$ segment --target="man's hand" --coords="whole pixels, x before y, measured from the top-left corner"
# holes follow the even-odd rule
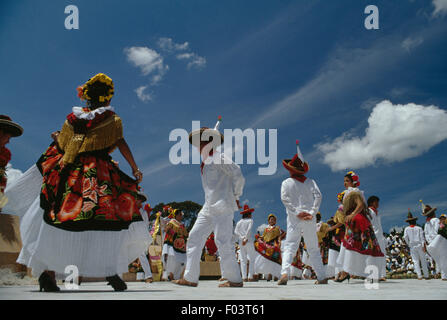
[[[55,141],[57,141],[57,138],[60,132],[61,131],[56,131],[51,133],[51,138]]]
[[[304,220],[312,220],[312,217],[314,217],[310,214],[306,212],[300,212],[297,216],[299,219]]]
[[[245,246],[247,244],[248,240],[249,239],[244,239],[242,242],[242,246]]]

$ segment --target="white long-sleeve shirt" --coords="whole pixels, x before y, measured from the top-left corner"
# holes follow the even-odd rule
[[[249,240],[253,240],[252,235],[253,219],[249,218],[245,219],[241,219],[236,225],[235,229],[235,233],[238,237],[240,241]]]
[[[440,225],[440,222],[438,218],[435,217],[426,222],[424,227],[425,237],[429,245],[431,243],[438,234],[438,230]]]
[[[407,244],[411,248],[419,246],[423,246],[425,242],[424,232],[422,228],[418,226],[409,226],[405,228],[404,233],[404,239]]]
[[[316,221],[315,216],[319,209],[322,199],[322,195],[316,183],[313,179],[308,178],[302,183],[299,181],[292,178],[288,178],[283,181],[281,188],[281,199],[286,209],[288,216],[288,220],[294,225],[298,223],[302,220],[297,217],[298,214],[302,212],[306,212],[312,215],[314,221]]]
[[[383,234],[383,231],[381,222],[381,218],[379,214],[375,212],[372,208],[368,208],[371,217],[370,220],[373,227],[374,232],[383,253],[387,247],[385,238]]]
[[[202,173],[202,184],[205,194],[205,201],[200,214],[209,215],[232,214],[239,209],[237,206],[236,202],[242,194],[245,180],[242,174],[240,167],[229,158],[222,153],[216,151],[208,158],[204,162]]]

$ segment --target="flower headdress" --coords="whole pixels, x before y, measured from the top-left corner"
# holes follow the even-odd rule
[[[356,187],[360,186],[359,176],[354,172],[354,171],[350,171],[346,174],[350,176],[353,182],[355,188]]]
[[[114,85],[112,79],[106,75],[102,73],[98,73],[93,77],[88,80],[83,86],[79,86],[77,89],[78,93],[78,97],[82,100],[89,100],[93,99],[89,95],[89,90],[92,84],[99,82],[103,83],[107,85],[108,89],[105,95],[102,95],[98,96],[98,101],[101,102],[109,101],[113,96],[114,94]]]

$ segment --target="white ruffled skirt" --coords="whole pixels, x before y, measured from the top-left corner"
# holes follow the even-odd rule
[[[433,240],[427,248],[427,250],[430,255],[435,261],[438,266],[439,266],[440,270],[447,274],[447,239],[446,239],[442,236],[438,234]]]
[[[328,252],[328,263],[326,269],[326,276],[329,277],[333,277],[337,275],[340,271],[341,265],[338,264],[337,261],[339,255],[339,251],[333,250],[334,249],[329,249]]]
[[[366,255],[361,254],[355,251],[346,249],[343,245],[340,247],[340,251],[336,263],[341,270],[353,275],[361,277],[367,277],[375,279],[382,277],[381,270],[383,270],[383,264],[384,260],[383,257],[377,257]]]
[[[274,277],[280,278],[281,274],[281,265],[280,265],[265,258],[257,252],[257,256],[255,260],[255,265],[254,272],[257,274],[262,274],[266,275],[270,274]]]
[[[72,232],[53,227],[43,221],[44,210],[40,208],[40,188],[42,181],[42,176],[34,164],[27,172],[5,191],[9,200],[7,212],[21,216],[20,230],[23,246],[17,262],[31,268],[33,276],[38,276],[45,270],[55,271],[57,278],[64,278],[73,272],[75,266],[78,271],[78,275],[88,277],[105,277],[128,272],[128,265],[147,251],[152,239],[149,234],[147,217],[142,215],[144,221],[131,223],[127,229],[119,231],[92,231]]]

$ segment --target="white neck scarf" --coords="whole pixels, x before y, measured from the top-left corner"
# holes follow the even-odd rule
[[[72,111],[76,118],[86,120],[92,120],[98,115],[110,110],[110,111],[114,111],[114,108],[111,106],[101,107],[91,111],[87,112],[84,111],[82,107],[73,106]]]

